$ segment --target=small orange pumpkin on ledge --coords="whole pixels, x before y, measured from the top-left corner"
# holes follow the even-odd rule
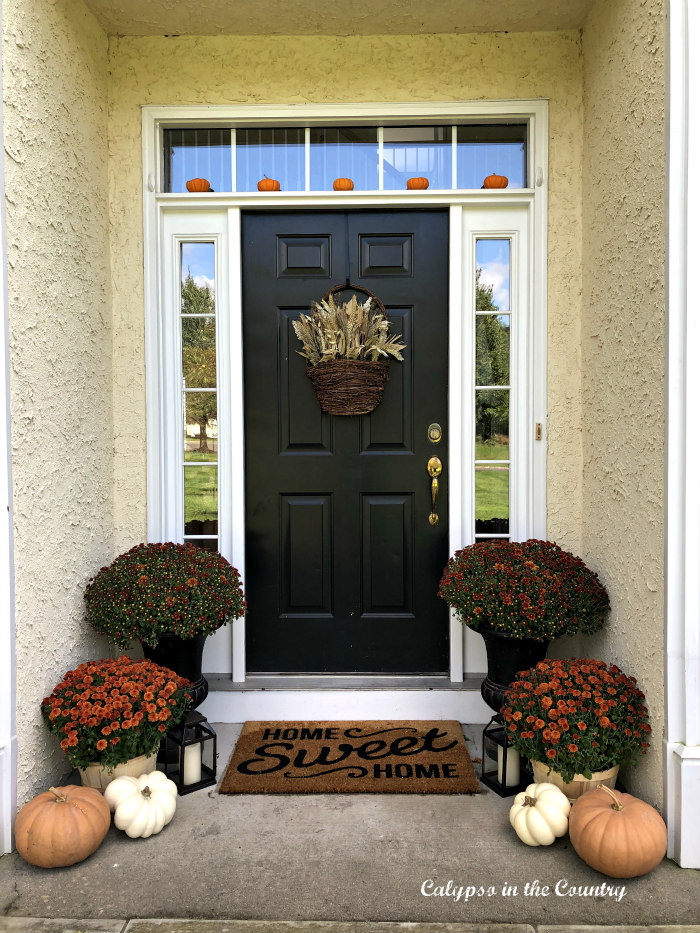
[[[354,190],[354,184],[351,178],[344,178],[336,178],[333,183],[333,190]]]
[[[406,183],[407,190],[411,190],[426,189],[429,187],[429,180],[424,177],[414,177],[408,179]]]
[[[484,179],[483,187],[488,189],[499,188],[506,188],[508,185],[508,177],[495,174],[492,174]]]
[[[194,178],[186,181],[186,187],[189,192],[206,192],[212,190],[208,180],[204,178]]]
[[[262,179],[256,184],[259,191],[279,191],[281,188],[279,181],[268,177],[267,175],[264,175]]]

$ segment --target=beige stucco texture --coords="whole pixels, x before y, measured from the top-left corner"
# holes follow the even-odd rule
[[[574,550],[580,546],[581,466],[580,349],[582,106],[582,67],[578,32],[509,35],[341,37],[305,37],[110,38],[110,191],[114,293],[114,372],[119,401],[114,410],[116,435],[115,510],[118,545],[124,547],[145,536],[145,484],[142,236],[141,105],[340,102],[365,101],[388,102],[407,100],[437,101],[510,98],[550,98],[549,342],[550,428],[549,511],[551,535]]]
[[[596,656],[616,661],[625,671],[636,676],[648,699],[654,740],[643,765],[625,775],[630,787],[661,805],[664,690],[664,551],[665,205],[665,3],[661,0],[598,0],[584,31],[584,183],[583,306],[581,344],[583,383],[583,496],[582,553],[608,583],[613,610],[607,629],[586,648]]]
[[[92,637],[83,620],[82,594],[87,577],[112,553],[112,510],[111,325],[107,199],[107,109],[106,36],[81,3],[4,0],[3,71],[9,313],[11,368],[12,462],[14,488],[18,763],[19,802],[41,790],[66,771],[65,757],[41,721],[39,703],[66,671],[84,659],[105,653],[105,644]]]

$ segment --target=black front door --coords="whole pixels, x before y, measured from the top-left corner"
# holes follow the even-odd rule
[[[246,623],[247,670],[252,673],[446,673],[448,664],[448,611],[436,594],[447,556],[447,338],[448,214],[437,211],[372,212],[252,213],[243,216],[243,294],[246,475],[246,591],[249,608]],[[329,416],[321,411],[306,373],[291,322],[337,283],[345,282],[348,272],[350,280],[372,290],[385,304],[394,332],[400,332],[408,346],[403,363],[392,360],[383,400],[375,411],[365,416]],[[430,525],[431,497],[427,461],[438,455],[443,465],[437,508],[439,524]],[[433,422],[443,426],[442,441],[432,444],[427,430]]]

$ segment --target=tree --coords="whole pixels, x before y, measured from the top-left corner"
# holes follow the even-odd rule
[[[510,378],[510,341],[509,328],[500,320],[498,308],[493,299],[493,286],[480,283],[482,270],[478,268],[476,272],[476,385],[508,386]],[[509,391],[476,390],[476,433],[485,442],[492,441],[494,434],[509,434]]]
[[[185,387],[193,389],[216,389],[216,341],[215,300],[209,286],[197,286],[189,270],[181,289],[182,339],[182,362]],[[207,440],[207,430],[209,422],[217,418],[217,392],[187,392],[186,397],[186,422],[199,424],[199,452],[209,452]],[[190,318],[186,315],[208,315]]]

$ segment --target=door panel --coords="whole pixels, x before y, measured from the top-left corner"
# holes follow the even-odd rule
[[[247,668],[252,672],[291,673],[445,673],[448,661],[448,612],[436,593],[447,555],[448,468],[446,430],[437,448],[428,441],[427,426],[435,420],[447,428],[447,215],[443,212],[383,212],[247,214],[243,216],[243,292],[246,459],[246,586],[249,608],[246,624]],[[291,321],[349,274],[349,279],[375,292],[385,304],[394,329],[405,336],[405,362],[392,361],[383,400],[373,413],[352,418],[323,414],[305,372]],[[430,482],[425,465],[434,453],[443,460],[437,527],[429,525]]]

